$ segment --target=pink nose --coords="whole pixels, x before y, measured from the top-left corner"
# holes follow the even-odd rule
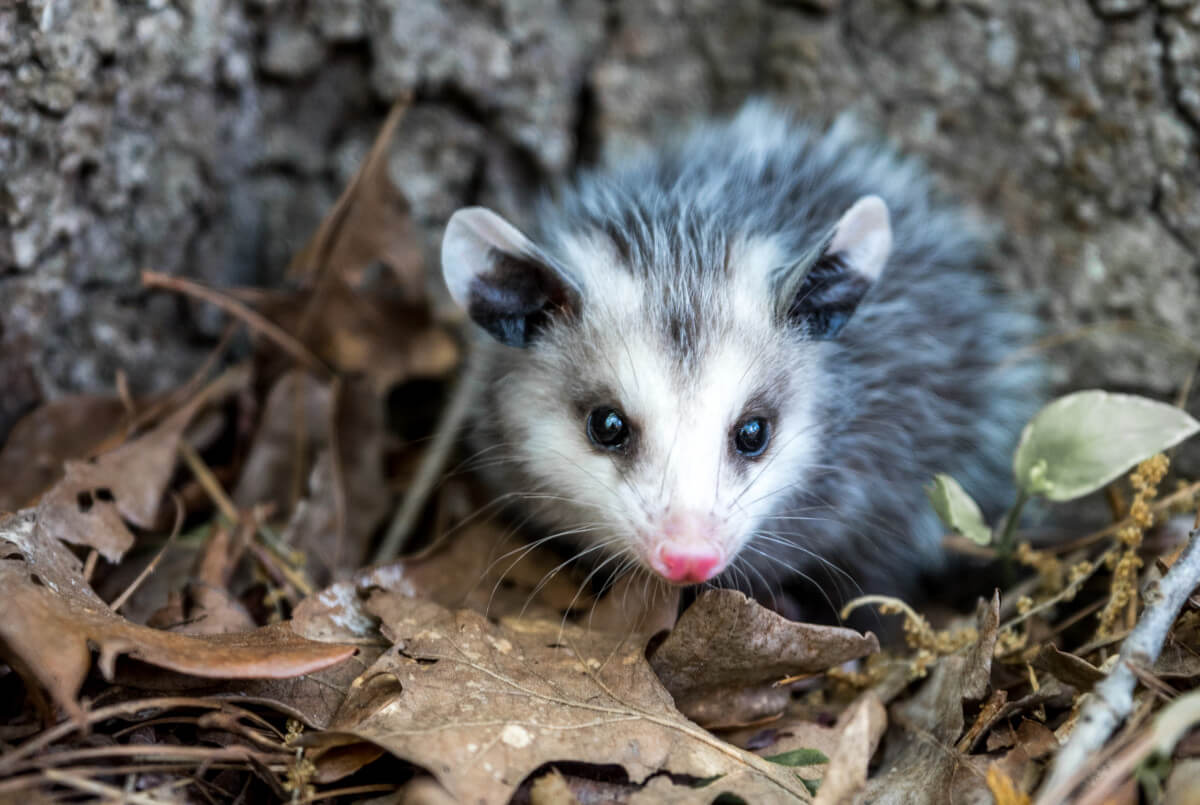
[[[707,546],[662,545],[652,556],[651,563],[655,571],[671,582],[680,584],[697,583],[705,581],[717,574],[721,568],[721,558],[716,550]]]

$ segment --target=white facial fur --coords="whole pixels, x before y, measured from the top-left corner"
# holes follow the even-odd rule
[[[534,509],[533,517],[578,542],[612,569],[632,562],[675,581],[699,581],[733,567],[768,517],[781,515],[791,490],[801,483],[818,457],[817,399],[821,343],[801,338],[780,323],[776,273],[789,257],[773,237],[730,238],[726,252],[727,270],[721,282],[698,283],[687,275],[642,275],[623,264],[612,242],[596,232],[561,237],[555,245],[556,270],[582,302],[575,308],[559,310],[567,326],[549,328],[524,349],[497,348],[493,357],[499,366],[485,417],[486,438],[505,440],[525,494],[552,496]],[[470,310],[472,289],[496,271],[495,251],[549,259],[519,232],[490,211],[472,208],[458,212],[449,224],[443,250],[447,280],[457,301]],[[852,206],[831,231],[829,244],[851,270],[872,281],[884,266],[891,242],[886,205],[870,195]],[[611,406],[633,430],[627,450],[609,451],[588,439],[588,413]],[[772,434],[764,453],[754,457],[742,456],[733,444],[736,427],[748,417],[764,417]],[[703,554],[706,572],[674,576],[663,570],[663,555]],[[671,299],[688,299],[687,346],[670,333]]]
[[[514,448],[532,488],[562,498],[544,508],[544,520],[557,530],[592,529],[576,540],[608,555],[614,568],[625,558],[649,568],[671,525],[682,522],[686,532],[675,537],[705,541],[719,552],[723,569],[732,564],[768,514],[778,513],[779,497],[793,487],[816,455],[812,397],[819,351],[812,345],[788,340],[771,321],[773,303],[767,278],[779,254],[769,241],[739,243],[730,256],[741,264],[720,299],[711,300],[716,336],[687,370],[682,370],[658,333],[645,324],[655,316],[643,286],[627,272],[608,268],[611,257],[598,243],[572,245],[573,265],[589,295],[571,344],[545,343],[514,357],[496,391],[497,413],[509,423],[508,432],[522,434]],[[599,450],[587,439],[586,416],[592,406],[616,406],[636,429],[636,441],[628,459]],[[753,461],[738,456],[732,447],[732,431],[744,416],[766,412],[747,407],[759,391],[770,399],[772,436],[764,454]],[[591,388],[593,395],[580,409],[564,392],[565,373],[580,382],[585,398]]]

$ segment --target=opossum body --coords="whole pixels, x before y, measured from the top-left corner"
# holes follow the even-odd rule
[[[451,217],[443,242],[442,263],[450,293],[489,338],[480,339],[470,441],[501,491],[524,501],[525,513],[540,529],[572,541],[578,551],[613,571],[641,568],[673,584],[727,583],[768,590],[806,579],[820,586],[902,592],[941,561],[942,531],[921,488],[937,472],[950,472],[990,512],[1000,508],[1010,496],[1010,457],[1019,429],[1039,404],[1038,368],[1007,359],[1034,331],[1033,321],[1004,302],[973,267],[979,249],[971,229],[956,211],[933,201],[928,182],[913,163],[861,137],[846,120],[816,131],[762,102],[750,104],[729,122],[703,127],[677,142],[583,177],[540,204],[529,237],[488,209],[466,207]]]

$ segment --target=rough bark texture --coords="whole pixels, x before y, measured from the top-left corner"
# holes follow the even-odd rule
[[[946,188],[995,225],[998,239],[991,267],[1013,289],[1033,293],[1052,333],[1120,319],[1137,322],[1134,331],[1105,330],[1053,352],[1061,383],[1174,394],[1196,365],[1200,323],[1200,4],[1193,0],[795,0],[610,0],[256,0],[158,0],[128,5],[113,0],[0,1],[0,440],[19,411],[67,391],[110,388],[120,367],[139,393],[176,382],[209,346],[222,321],[213,311],[139,288],[138,271],[145,267],[225,284],[280,283],[288,256],[303,243],[361,157],[391,100],[410,91],[417,99],[395,143],[389,168],[412,202],[431,256],[447,216],[463,202],[481,201],[512,213],[540,183],[693,117],[731,109],[752,94],[769,94],[820,119],[850,108],[928,162]]]

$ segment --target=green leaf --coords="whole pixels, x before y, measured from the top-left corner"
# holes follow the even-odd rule
[[[933,508],[946,527],[980,545],[986,545],[990,543],[992,535],[977,504],[953,477],[940,473],[935,475],[933,483],[924,488]]]
[[[821,781],[819,778],[811,779],[804,778],[797,775],[800,781],[808,791],[810,795],[815,796],[817,795]]]
[[[772,756],[764,757],[768,761],[787,766],[809,766],[828,763],[829,758],[817,749],[798,749]]]
[[[1048,404],[1026,425],[1014,457],[1014,474],[1018,485],[1028,494],[1044,496],[1054,501],[1072,500],[1099,489],[1145,459],[1178,443],[1200,431],[1200,423],[1178,408],[1142,397],[1089,390],[1068,395]]]

